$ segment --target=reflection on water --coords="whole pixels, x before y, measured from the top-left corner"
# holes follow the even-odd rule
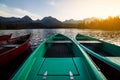
[[[100,31],[96,30],[88,30],[84,29],[86,30],[76,29],[24,29],[22,30],[0,30],[0,35],[13,33],[13,36],[11,37],[16,37],[24,34],[31,33],[32,33],[31,42],[32,48],[36,48],[41,42],[42,41],[48,37],[54,34],[60,33],[65,35],[71,38],[72,40],[77,33],[88,35],[99,39],[107,41],[111,43],[113,43],[119,45],[120,45],[120,31],[102,31],[98,30]]]
[[[54,34],[60,33],[70,37],[72,38],[77,34],[78,30],[76,29],[26,29],[28,30],[23,29],[25,30],[2,30],[0,31],[0,35],[13,33],[13,36],[11,37],[16,37],[24,34],[31,33],[32,33],[31,40],[31,42],[32,48],[36,48],[41,42],[42,41],[48,37]]]

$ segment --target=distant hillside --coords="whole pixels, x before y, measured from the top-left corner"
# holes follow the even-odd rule
[[[57,27],[58,25],[58,27],[62,25],[63,23],[55,18],[54,18],[50,16],[49,17],[45,17],[39,22],[49,27]]]
[[[19,20],[16,22],[28,22],[29,23],[34,22],[29,16],[25,16],[23,17]]]
[[[42,20],[36,19],[38,20],[32,20],[29,16],[25,16],[21,18],[11,17],[0,17],[0,29],[22,29],[20,28],[24,29],[23,28],[27,29],[32,28],[58,28],[62,26],[63,24],[63,23],[55,18],[51,17],[52,16],[46,17],[45,16]]]
[[[95,17],[91,18],[87,18],[82,21],[78,24],[78,28],[83,29],[93,29],[106,30],[120,30],[120,16],[115,16],[117,17],[109,17],[105,19],[93,18]]]
[[[11,17],[0,17],[0,29],[30,29],[33,28],[31,29],[40,28],[45,28],[46,26],[42,24],[32,20],[29,16],[25,16],[21,18]]]
[[[33,22],[33,21],[29,16],[25,16],[21,18],[11,17],[0,17],[0,22],[5,23],[9,23],[22,22]]]
[[[14,22],[20,20],[20,18],[12,17],[4,17],[0,16],[0,21],[1,23],[5,23],[8,22],[6,23]]]

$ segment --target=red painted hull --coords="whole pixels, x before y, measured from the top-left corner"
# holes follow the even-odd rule
[[[16,48],[14,48],[5,52],[0,54],[0,65],[4,65],[11,61],[17,57],[23,54],[25,50],[26,51],[30,46],[30,42],[29,44],[30,39],[27,40],[19,46]]]
[[[0,38],[0,42],[3,41],[9,40],[11,38],[12,34],[8,35],[2,36]]]

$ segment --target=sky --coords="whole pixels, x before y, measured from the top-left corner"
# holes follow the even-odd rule
[[[100,18],[107,18],[109,16],[116,16],[120,15],[120,0],[0,0],[0,16],[9,17],[22,17],[26,15],[30,16],[33,20],[40,19],[42,19],[44,17],[51,16],[56,18],[62,21],[71,19],[80,20],[84,19],[85,18],[95,17]]]

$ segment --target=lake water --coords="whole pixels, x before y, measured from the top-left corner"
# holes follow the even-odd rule
[[[24,34],[31,33],[32,33],[31,40],[31,42],[30,42],[32,46],[30,46],[34,49],[45,39],[50,36],[54,34],[60,33],[65,35],[71,38],[72,39],[73,39],[75,35],[79,33],[82,34],[91,36],[99,39],[104,40],[106,41],[120,46],[120,31],[105,31],[97,30],[93,30],[83,29],[85,30],[81,29],[23,29],[21,30],[0,30],[0,35],[13,33],[13,36],[11,37],[16,37]]]

